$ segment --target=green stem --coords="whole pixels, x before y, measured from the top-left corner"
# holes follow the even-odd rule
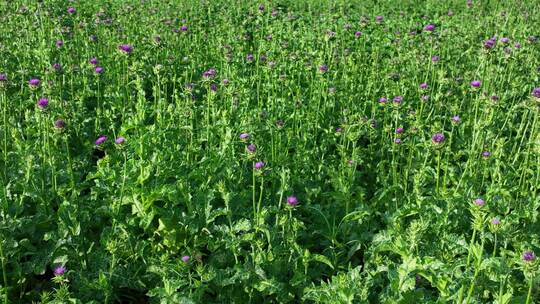
[[[3,242],[0,242],[0,257],[2,270],[3,278],[3,284],[5,292],[4,293],[4,304],[8,304],[8,292],[7,273],[5,263],[5,259],[3,249]]]

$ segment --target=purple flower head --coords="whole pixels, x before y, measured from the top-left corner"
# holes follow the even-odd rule
[[[478,80],[474,80],[470,82],[470,85],[473,87],[477,88],[481,86],[481,82]]]
[[[383,16],[375,16],[375,20],[378,24],[379,23],[383,21]]]
[[[224,84],[222,85],[226,85],[225,86],[229,84],[231,82],[227,79],[223,79],[222,83]]]
[[[59,48],[63,46],[64,42],[61,40],[57,40],[55,43],[56,47]]]
[[[378,102],[381,104],[385,104],[387,100],[385,97],[381,97]]]
[[[59,119],[55,121],[54,126],[55,128],[60,129],[64,129],[66,125],[65,121],[61,119]]]
[[[188,30],[188,26],[184,25],[181,27],[181,31],[183,32],[187,32]]]
[[[100,136],[96,139],[95,143],[96,145],[100,145],[104,143],[107,139],[107,137],[105,136]]]
[[[203,77],[206,78],[211,78],[215,77],[217,72],[216,71],[214,68],[212,68],[204,72],[203,73]]]
[[[319,67],[319,71],[323,72],[323,73],[328,71],[328,66],[325,64],[321,64]]]
[[[490,157],[491,156],[491,152],[487,151],[483,151],[482,154],[483,157],[486,158]]]
[[[344,130],[340,127],[339,127],[338,128],[337,127],[335,131],[336,133],[340,133]]]
[[[497,41],[496,40],[496,39],[491,38],[485,41],[484,42],[484,48],[489,49],[493,48],[495,45]]]
[[[38,100],[37,104],[40,108],[44,108],[48,106],[49,102],[48,98],[43,97]]]
[[[124,53],[127,54],[131,53],[133,51],[133,47],[131,45],[127,44],[122,44],[118,46],[118,49]]]
[[[59,266],[55,267],[53,271],[55,276],[61,276],[65,274],[67,270],[65,266]]]
[[[434,62],[438,62],[440,59],[441,58],[437,55],[433,55],[431,59],[433,63]]]
[[[260,4],[258,8],[259,10],[259,11],[263,12],[265,10],[265,6],[261,4],[261,6]]]
[[[422,83],[419,85],[420,89],[427,89],[428,88],[428,84],[426,83]]]
[[[245,140],[249,138],[251,136],[247,133],[241,133],[239,137],[241,140]]]
[[[499,225],[501,224],[499,223],[501,223],[499,219],[495,217],[496,218],[493,218],[490,222],[491,224],[496,226]]]
[[[98,66],[96,67],[95,68],[95,73],[98,74],[102,74],[104,70],[102,67]]]
[[[190,256],[185,255],[187,256],[182,256],[181,260],[182,260],[183,263],[188,263],[190,259]]]
[[[252,54],[248,54],[246,57],[246,59],[248,62],[252,62],[254,59],[254,55]]]
[[[440,133],[436,133],[432,135],[432,142],[436,144],[440,144],[440,143],[444,142],[445,138],[444,134]]]
[[[287,199],[287,203],[291,206],[296,206],[298,203],[298,201],[296,197],[294,196],[288,196]]]
[[[246,147],[249,153],[254,153],[256,150],[256,145],[254,144],[250,144]]]
[[[360,38],[362,36],[362,32],[358,31],[356,33],[355,31],[355,36],[356,38]]]
[[[402,134],[404,132],[404,128],[400,127],[396,129],[395,132],[397,134]]]
[[[428,101],[429,100],[429,96],[428,95],[424,95],[421,97],[422,101]]]
[[[496,102],[500,99],[499,96],[495,95],[492,95],[491,98],[492,101]]]
[[[531,95],[537,98],[540,98],[540,87],[535,87],[532,91]]]
[[[40,80],[36,78],[32,78],[34,79],[30,79],[28,83],[29,83],[30,86],[38,86],[40,84]]]
[[[430,32],[435,30],[435,25],[431,24],[429,24],[425,26],[424,29],[425,31],[429,31]]]
[[[210,86],[211,91],[216,92],[217,92],[218,88],[219,87],[215,84],[213,82]]]
[[[520,43],[515,43],[514,47],[517,49],[521,49],[521,47],[522,47]]]
[[[456,124],[459,124],[461,122],[461,118],[458,116],[456,115],[451,118],[452,122],[452,123]]]
[[[277,10],[273,9],[271,15],[273,17],[277,17],[279,13]]]
[[[535,253],[532,251],[525,251],[522,256],[523,261],[527,262],[531,262],[535,260],[536,258]]]
[[[354,163],[355,162],[351,159],[347,161],[347,164],[350,166],[352,166]]]
[[[69,14],[73,14],[76,13],[76,9],[72,7],[69,7],[67,10],[67,11]]]
[[[259,161],[254,164],[254,168],[257,170],[261,170],[265,165],[265,163],[261,161]]]
[[[91,64],[95,66],[96,64],[97,66],[99,62],[97,58],[94,57],[90,59],[89,62]]]
[[[478,198],[474,200],[473,203],[477,206],[481,207],[485,205],[485,201],[481,198]]]
[[[7,81],[7,75],[2,73],[1,75],[0,73],[0,82],[4,82]]]
[[[402,142],[402,140],[400,138],[396,138],[395,140],[394,138],[394,142],[396,145],[400,145]]]
[[[54,70],[59,71],[63,68],[62,67],[61,64],[57,63],[54,63],[52,66]]]
[[[393,102],[397,104],[399,104],[403,101],[403,97],[401,96],[396,96],[393,98]]]
[[[121,137],[118,137],[115,141],[115,142],[117,145],[121,145],[125,143],[125,138],[120,136]]]
[[[510,39],[506,37],[502,37],[504,38],[501,38],[501,42],[507,44],[505,43],[509,43]]]

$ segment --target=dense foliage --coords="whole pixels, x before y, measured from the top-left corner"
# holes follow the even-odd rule
[[[512,303],[540,302],[540,237],[540,79],[540,3],[536,1],[365,1],[279,0],[258,2],[213,0],[102,0],[96,1],[0,1],[0,149],[2,186],[0,196],[0,303]]]

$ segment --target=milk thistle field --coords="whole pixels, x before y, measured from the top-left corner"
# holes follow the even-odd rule
[[[271,1],[169,0],[22,1],[0,1],[0,180],[0,303],[449,303],[540,303],[540,61],[540,1],[511,1],[275,0]]]

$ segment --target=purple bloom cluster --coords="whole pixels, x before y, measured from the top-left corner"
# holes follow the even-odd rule
[[[212,78],[216,76],[217,72],[214,68],[212,68],[204,72],[203,73],[203,77],[206,78]]]
[[[254,168],[257,170],[259,170],[263,169],[263,168],[265,165],[265,163],[261,161],[259,161],[254,164]]]
[[[5,74],[0,74],[0,82],[4,82],[7,81],[7,75]]]
[[[34,86],[34,87],[39,85],[40,84],[40,80],[36,78],[32,78],[34,79],[30,79],[28,83],[29,83],[30,86]]]
[[[321,64],[319,67],[319,71],[323,72],[323,73],[328,71],[328,66],[325,64]]]
[[[535,253],[532,251],[525,251],[522,256],[522,259],[526,262],[531,262],[535,260],[536,258]]]
[[[49,102],[48,98],[43,97],[41,98],[37,101],[37,105],[41,108],[44,108],[48,106]]]
[[[287,199],[287,203],[291,206],[296,206],[298,203],[298,201],[296,197],[294,196],[288,196]]]
[[[485,205],[485,201],[481,198],[478,198],[474,200],[473,203],[477,206],[481,207]]]
[[[424,29],[426,31],[430,31],[428,32],[434,31],[436,27],[434,26],[436,25],[431,24],[429,24],[425,26]]]
[[[132,52],[133,51],[133,47],[131,45],[127,44],[122,44],[118,46],[118,49],[122,52],[126,54],[128,54]]]
[[[107,139],[107,137],[105,136],[100,136],[96,139],[95,144],[98,145],[102,145]]]
[[[65,266],[59,266],[54,268],[53,272],[55,276],[61,276],[65,274],[67,270]]]
[[[444,142],[445,138],[444,134],[440,133],[436,133],[432,135],[432,142],[436,144],[440,144],[440,143]]]
[[[393,102],[397,104],[398,104],[402,103],[403,99],[403,97],[401,96],[396,96],[393,98]]]
[[[535,87],[532,91],[531,95],[537,98],[540,98],[540,87]]]
[[[497,41],[497,38],[495,37],[493,37],[485,41],[484,42],[484,48],[486,49],[490,49],[494,47]]]
[[[64,129],[66,125],[65,121],[61,119],[57,119],[59,120],[56,120],[54,124],[55,128],[60,129]]]
[[[474,80],[470,82],[470,85],[473,87],[477,88],[481,86],[481,82],[478,80]]]

